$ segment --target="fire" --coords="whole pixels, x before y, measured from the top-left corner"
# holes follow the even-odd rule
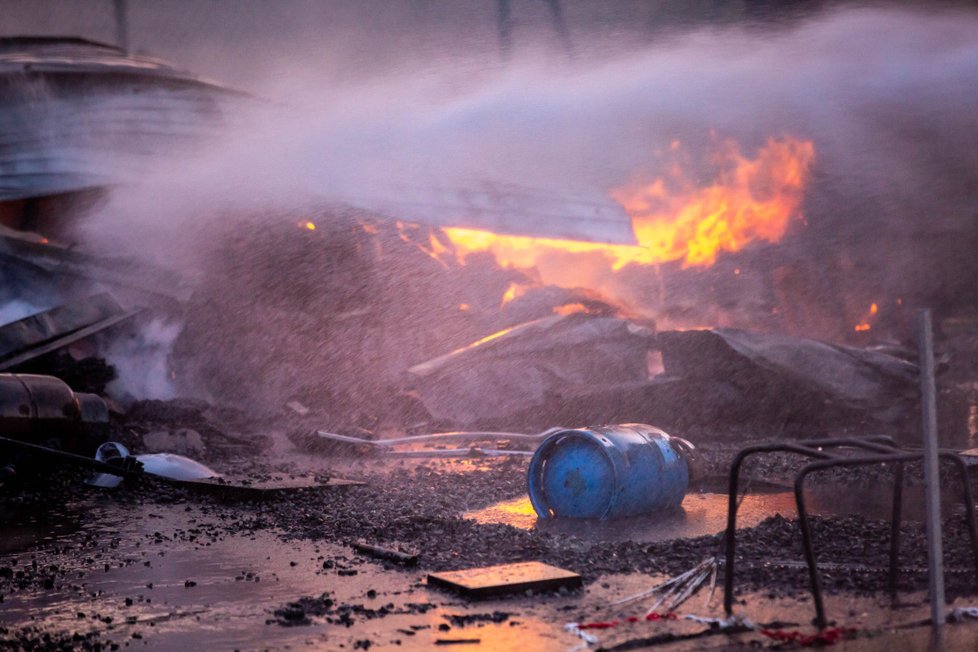
[[[502,337],[513,331],[517,327],[509,327],[493,333],[454,351],[453,354],[466,350],[476,348],[486,344]]]
[[[448,247],[439,240],[434,233],[429,234],[427,245],[416,240],[409,231],[418,229],[417,225],[397,221],[395,224],[398,231],[398,236],[400,240],[416,248],[428,256],[447,269],[449,266],[445,259],[446,259],[449,252]]]
[[[875,302],[871,304],[867,314],[864,317],[853,329],[857,332],[863,332],[871,330],[873,321],[878,313],[878,306]]]
[[[582,313],[590,313],[589,309],[583,303],[573,303],[554,307],[552,312],[555,314],[562,315],[566,315]]]
[[[502,297],[500,307],[504,306],[513,300],[524,295],[527,290],[527,286],[519,284],[514,282],[510,284],[508,288]]]
[[[303,228],[310,231],[316,231],[316,226],[313,222],[309,221],[303,221],[298,224],[300,228]]]
[[[754,241],[776,242],[784,236],[792,219],[798,217],[809,168],[814,157],[813,142],[790,138],[772,139],[768,140],[753,159],[744,156],[735,142],[729,140],[722,143],[715,162],[719,170],[713,182],[705,186],[696,186],[678,165],[674,165],[669,175],[651,180],[639,180],[611,191],[611,196],[623,206],[631,218],[638,245],[616,245],[533,237],[499,235],[486,231],[458,228],[443,229],[462,261],[471,252],[490,251],[503,267],[532,267],[541,255],[558,251],[574,253],[599,253],[606,257],[615,271],[629,264],[652,265],[682,259],[684,266],[710,266],[721,251],[736,251]],[[675,151],[681,146],[677,142],[670,148]]]

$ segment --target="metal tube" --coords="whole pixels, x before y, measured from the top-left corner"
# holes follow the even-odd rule
[[[724,608],[727,616],[732,615],[733,601],[734,566],[736,526],[737,499],[739,491],[739,475],[742,464],[748,456],[756,453],[771,452],[790,452],[811,457],[830,458],[829,454],[805,447],[804,442],[797,444],[787,444],[781,443],[763,444],[747,447],[738,452],[731,466],[728,494],[728,512],[727,527],[724,534],[725,542],[724,587]],[[845,440],[829,440],[829,446],[838,445]]]
[[[727,527],[725,531],[724,600],[724,608],[727,616],[732,616],[736,522],[737,502],[739,490],[739,475],[741,466],[746,457],[755,452],[762,452],[755,447],[749,447],[738,452],[731,466],[728,494],[728,510]]]
[[[0,437],[0,448],[5,447],[17,449],[27,452],[61,460],[73,464],[96,471],[123,477],[138,476],[146,475],[140,470],[128,469],[102,462],[95,459],[41,446],[4,437]]]
[[[820,629],[825,629],[826,623],[820,578],[817,568],[809,520],[804,499],[804,483],[810,465],[804,468],[796,477],[794,488],[797,509],[802,536],[804,552],[809,573],[816,614],[816,626]]]
[[[890,541],[890,557],[888,585],[892,600],[896,599],[898,565],[900,542],[900,529],[902,518],[902,499],[904,468],[904,463],[896,463],[894,470],[894,478]]]
[[[970,486],[968,476],[968,468],[964,461],[958,454],[951,452],[944,451],[939,453],[941,457],[952,462],[957,470],[959,478],[962,484],[962,497],[964,501],[966,519],[971,545],[972,545],[976,571],[976,583],[978,583],[978,524],[976,521],[973,493]]]
[[[928,552],[929,594],[932,626],[942,627],[946,622],[943,565],[941,514],[936,411],[936,385],[934,367],[932,322],[930,309],[922,311],[920,317],[919,348],[921,401],[925,487],[926,521],[926,533]]]
[[[113,0],[116,31],[116,42],[119,48],[128,53],[130,48],[129,39],[129,32],[128,9],[126,0]]]
[[[804,502],[803,487],[805,480],[809,474],[822,469],[838,466],[861,466],[889,462],[906,462],[922,458],[919,453],[901,453],[895,450],[894,453],[844,459],[835,459],[819,460],[808,464],[800,470],[796,477],[795,484],[795,494],[806,557],[811,584],[811,588],[816,609],[816,624],[821,629],[825,628],[826,623],[820,578],[816,563],[806,507]]]
[[[454,432],[438,433],[387,439],[370,440],[353,436],[317,430],[316,435],[324,439],[345,443],[382,448],[411,444],[495,440],[506,440],[539,444],[548,436],[561,428],[552,428],[539,433],[533,434],[490,431]]]

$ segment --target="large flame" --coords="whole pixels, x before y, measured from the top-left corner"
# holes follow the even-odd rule
[[[576,241],[495,234],[491,232],[459,228],[444,228],[461,260],[471,252],[490,251],[504,267],[533,267],[539,256],[555,251],[578,253],[598,252],[605,255],[615,271],[631,263],[649,265],[682,259],[684,265],[711,265],[721,251],[736,251],[755,240],[775,242],[783,237],[792,218],[798,216],[810,165],[814,157],[813,142],[789,138],[770,138],[753,159],[745,157],[733,140],[722,141],[715,157],[717,171],[714,182],[704,187],[696,185],[677,163],[667,176],[632,183],[613,190],[610,195],[623,206],[631,218],[638,246],[614,245]]]

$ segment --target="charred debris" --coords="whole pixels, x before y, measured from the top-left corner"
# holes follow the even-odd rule
[[[825,458],[819,443],[874,435],[881,461],[909,461],[906,450],[919,444],[920,370],[910,331],[897,315],[853,331],[849,310],[795,305],[785,294],[812,271],[810,261],[773,265],[768,248],[747,248],[702,271],[667,263],[658,268],[660,320],[591,289],[548,286],[532,271],[502,267],[488,254],[459,255],[439,229],[344,205],[312,206],[303,212],[236,218],[231,227],[209,224],[202,265],[192,274],[121,256],[104,256],[73,242],[76,225],[97,210],[108,185],[125,182],[125,170],[61,167],[58,147],[96,142],[118,148],[137,139],[206,138],[230,90],[114,48],[76,39],[4,39],[0,41],[0,79],[9,90],[0,112],[0,506],[0,518],[61,501],[70,509],[93,499],[87,484],[122,486],[113,496],[120,504],[183,505],[219,519],[207,532],[211,540],[273,530],[284,539],[343,546],[316,558],[316,574],[353,578],[369,557],[390,572],[432,572],[429,584],[493,595],[538,590],[576,593],[580,615],[592,607],[581,587],[608,575],[659,574],[669,578],[635,595],[616,595],[617,614],[644,600],[644,616],[578,622],[568,631],[588,645],[600,645],[593,632],[628,623],[670,621],[695,592],[718,585],[721,545],[737,537],[738,586],[788,597],[806,586],[796,525],[773,513],[759,524],[721,534],[647,543],[583,540],[572,534],[476,523],[461,511],[526,496],[528,462],[531,500],[541,523],[583,514],[601,521],[610,514],[655,520],[665,503],[675,512],[687,492],[721,492],[736,450],[753,441],[772,440],[779,454],[752,469],[758,485],[783,488],[799,467],[791,452]],[[818,590],[866,594],[894,588],[923,589],[923,538],[907,523],[819,515],[802,533],[830,568]],[[978,321],[968,304],[947,304],[939,322],[937,403],[943,445],[959,450],[975,446],[978,363]],[[268,607],[270,625],[353,625],[367,620],[422,615],[436,606],[427,602],[368,609],[326,594]],[[0,599],[37,590],[72,590],[64,569],[74,553],[27,548],[61,563],[40,567],[15,546],[0,550],[0,559],[21,561],[0,567]],[[726,586],[726,614],[698,620],[710,632],[826,645],[852,633],[829,628],[819,601],[818,631],[799,635],[782,621],[759,626],[732,614],[733,587]],[[141,93],[154,100],[117,110],[149,112],[126,122],[99,111],[97,122],[45,116],[66,129],[55,145],[35,135],[37,99],[65,111]],[[722,294],[732,268],[748,270],[756,294],[725,327],[683,328],[708,315],[690,305]],[[954,515],[947,521],[950,592],[973,596],[974,527]],[[87,634],[0,627],[0,643],[101,646],[111,627]],[[858,555],[843,540],[877,543],[901,535],[908,566],[898,575],[881,550]],[[894,478],[874,460],[868,473],[839,468],[825,476],[844,491]],[[454,615],[440,632],[478,622],[519,624],[507,613]],[[833,343],[812,337],[813,324],[840,312]],[[480,637],[443,634],[435,645],[480,644]],[[470,467],[430,466],[427,458],[467,457]],[[140,125],[173,124],[175,133],[140,132]],[[202,534],[173,533],[188,549]],[[647,642],[668,643],[692,635],[687,631]],[[122,557],[106,551],[105,572]],[[735,515],[739,492],[735,484],[728,502]],[[841,265],[828,259],[822,282]],[[241,581],[257,581],[257,571],[242,571]],[[3,164],[28,157],[29,168]],[[153,397],[140,394],[154,380]]]

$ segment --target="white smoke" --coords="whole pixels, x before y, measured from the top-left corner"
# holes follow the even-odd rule
[[[126,336],[113,337],[108,343],[104,354],[107,361],[116,368],[117,378],[107,388],[108,393],[118,400],[125,402],[132,399],[171,399],[177,396],[176,386],[172,377],[169,361],[173,345],[181,330],[180,324],[156,318]]]
[[[713,132],[738,139],[749,152],[770,136],[786,134],[815,141],[822,185],[831,185],[835,194],[886,205],[899,218],[915,219],[926,204],[933,215],[933,194],[919,192],[938,183],[943,195],[939,212],[954,213],[970,195],[946,171],[974,170],[978,147],[978,17],[972,12],[946,10],[924,13],[898,9],[847,9],[825,14],[775,32],[736,27],[702,29],[608,59],[581,55],[571,64],[556,65],[525,57],[504,68],[491,67],[461,82],[451,67],[432,68],[325,89],[285,65],[266,86],[284,93],[271,105],[261,103],[231,113],[227,137],[196,152],[158,160],[152,172],[118,189],[88,227],[91,240],[155,255],[157,261],[184,264],[187,251],[198,248],[196,224],[215,218],[226,220],[237,214],[298,209],[314,201],[356,199],[371,209],[371,197],[388,197],[409,188],[466,188],[480,180],[535,186],[555,195],[601,196],[641,172],[656,173],[668,144],[676,138],[704,150]]]

